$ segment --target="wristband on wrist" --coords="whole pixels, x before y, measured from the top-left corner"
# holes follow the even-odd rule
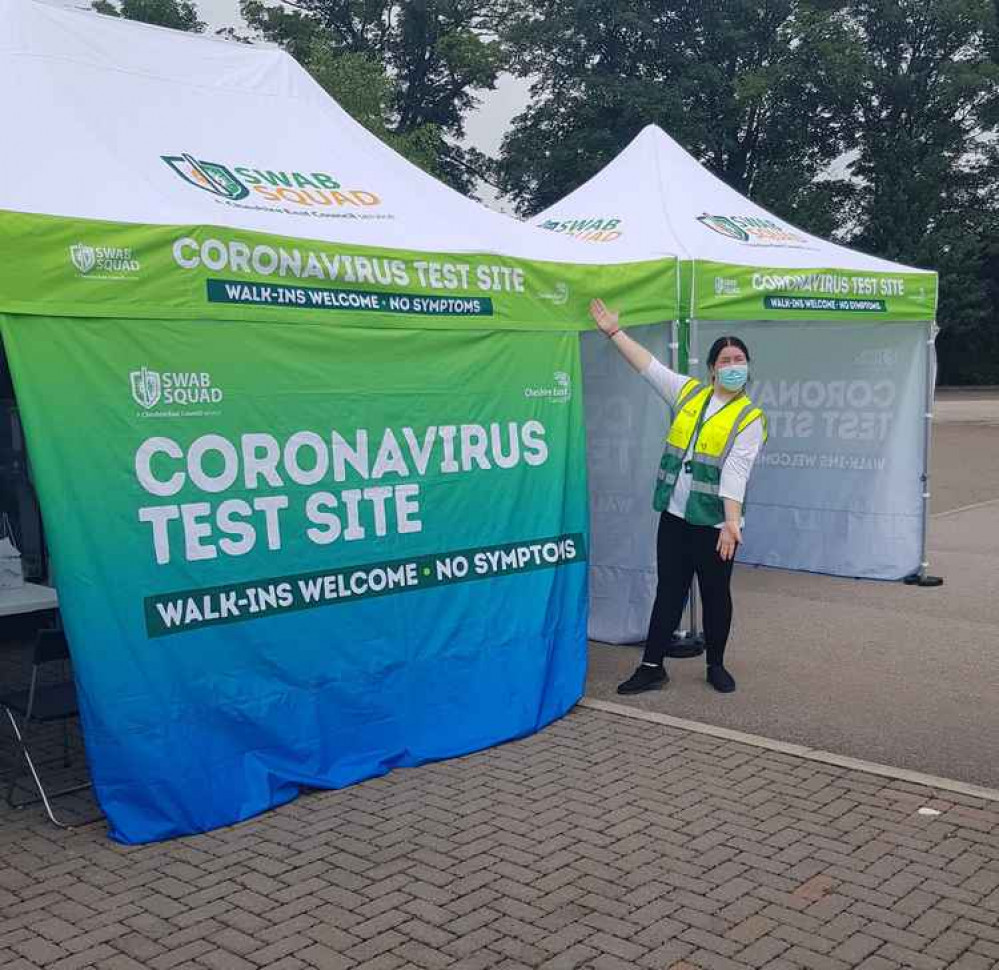
[[[606,333],[607,339],[611,339],[619,333],[621,332],[620,326],[616,326],[614,330]]]

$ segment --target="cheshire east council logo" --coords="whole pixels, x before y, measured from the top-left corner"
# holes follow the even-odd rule
[[[557,282],[550,292],[546,292],[538,293],[538,298],[552,302],[556,306],[562,306],[566,304],[569,298],[570,292],[567,282]]]
[[[524,394],[526,399],[543,398],[554,404],[563,404],[568,403],[572,396],[571,376],[563,371],[554,371],[552,378],[552,383],[541,386],[525,387]]]

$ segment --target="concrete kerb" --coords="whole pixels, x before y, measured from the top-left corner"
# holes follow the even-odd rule
[[[988,801],[999,802],[999,790],[845,756],[797,744],[775,740],[734,730],[629,707],[625,705],[584,697],[579,702],[579,707],[686,731],[715,737],[846,769],[907,782],[929,788],[951,792]]]
[[[999,503],[999,498],[996,498],[967,505],[930,514],[932,518],[941,518],[994,505]]]

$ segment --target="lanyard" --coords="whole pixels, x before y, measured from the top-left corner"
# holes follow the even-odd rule
[[[683,461],[683,469],[686,474],[692,474],[692,461],[688,460],[688,456],[696,445],[697,440],[703,424],[710,404],[713,398],[713,388],[712,388],[701,410],[693,432],[686,448]]]
[[[684,455],[682,467],[686,474],[693,474],[692,461],[687,457],[696,446],[697,440],[703,425],[708,418],[706,417],[714,392],[712,387],[701,411]],[[730,405],[744,396],[742,392],[728,401],[711,416],[713,418]]]

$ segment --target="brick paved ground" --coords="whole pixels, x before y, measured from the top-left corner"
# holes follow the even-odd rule
[[[538,736],[461,759],[400,772],[338,792],[319,792],[233,829],[158,845],[127,848],[108,843],[99,824],[64,834],[43,823],[37,810],[0,814],[0,967],[183,970],[469,968],[564,968],[676,970],[957,968],[983,970],[999,966],[999,806],[590,710],[579,710]],[[916,814],[925,805],[942,812],[934,818]]]

